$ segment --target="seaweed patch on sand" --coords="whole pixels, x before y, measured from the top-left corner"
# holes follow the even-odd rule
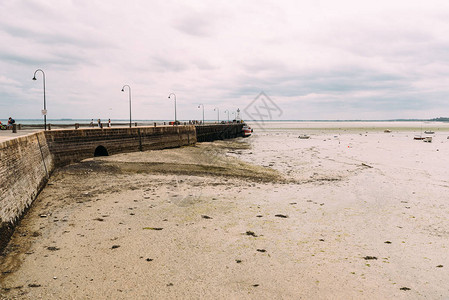
[[[224,155],[230,149],[248,149],[249,145],[242,142],[221,142],[203,143],[192,146],[173,149],[159,150],[122,154],[106,157],[101,157],[84,161],[84,163],[95,163],[97,171],[103,169],[106,171],[113,170],[120,172],[139,173],[152,173],[207,176],[220,176],[240,178],[256,181],[271,182],[282,182],[286,181],[283,175],[278,171],[244,162],[236,158]]]

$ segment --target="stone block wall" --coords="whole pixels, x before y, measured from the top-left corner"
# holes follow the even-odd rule
[[[141,151],[162,149],[179,147],[189,145],[194,145],[197,141],[195,128],[192,124],[191,126],[180,126],[158,127],[153,127],[141,128],[139,134],[142,146]]]
[[[243,124],[220,124],[216,125],[196,125],[196,136],[198,142],[208,142],[216,140],[220,140],[234,138],[242,136],[242,132]]]
[[[48,177],[54,169],[53,157],[50,153],[44,132],[37,133],[2,142],[0,144],[0,251],[5,244],[13,230],[13,227],[25,210],[29,207],[48,180]]]
[[[194,126],[166,126],[162,127],[102,128],[63,130],[54,130],[45,132],[50,151],[54,157],[56,166],[61,166],[79,161],[94,156],[95,150],[100,146],[104,147],[107,151],[109,155],[120,153],[179,147],[196,143],[196,135]]]

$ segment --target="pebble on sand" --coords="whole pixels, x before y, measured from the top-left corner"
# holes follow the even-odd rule
[[[364,259],[367,260],[377,260],[377,257],[373,256],[365,256]]]
[[[246,233],[245,234],[250,236],[257,237],[257,235],[252,231],[246,231]]]
[[[289,218],[288,217],[287,215],[280,214],[276,214],[275,217],[285,218]]]

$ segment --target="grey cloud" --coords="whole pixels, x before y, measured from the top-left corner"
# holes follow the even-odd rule
[[[91,32],[85,30],[78,32],[69,32],[63,31],[58,28],[54,29],[50,32],[46,31],[41,28],[32,29],[9,24],[2,23],[0,29],[2,31],[14,38],[20,38],[25,39],[46,45],[64,45],[73,46],[81,48],[97,48],[114,47],[111,43],[105,40],[93,31]]]
[[[18,55],[10,53],[0,53],[0,58],[6,62],[17,63],[25,65],[30,65],[35,66],[44,65],[48,66],[55,65],[74,65],[79,63],[79,60],[73,57],[65,56],[64,57],[58,56],[48,57],[44,58],[39,56],[32,57],[28,55],[26,56],[22,55]]]
[[[284,61],[278,60],[266,59],[268,60],[262,60],[250,61],[242,62],[241,65],[246,71],[248,73],[253,74],[257,74],[263,72],[277,72],[281,73],[285,71],[288,71],[289,67],[288,66]]]
[[[0,52],[0,57],[4,62],[17,63],[24,65],[39,66],[71,66],[80,64],[90,60],[88,59],[82,59],[81,55],[76,55],[68,53],[61,51],[53,51],[55,52],[44,55],[37,53],[35,55],[31,54],[17,54],[6,52]]]
[[[203,70],[216,70],[218,67],[210,62],[210,61],[203,59],[196,58],[198,59],[192,59],[192,64],[196,66],[198,69]]]
[[[356,67],[347,66],[330,70],[296,71],[287,71],[283,69],[279,70],[273,69],[271,73],[267,75],[261,76],[252,73],[253,67],[248,68],[246,75],[239,77],[232,92],[233,95],[250,95],[262,90],[269,90],[277,95],[287,97],[298,96],[302,96],[310,94],[327,94],[331,93],[338,94],[361,91],[388,91],[389,89],[404,90],[409,87],[408,78],[393,74],[385,73],[370,69],[364,69]]]
[[[427,29],[418,25],[418,23],[412,23],[403,21],[395,15],[389,17],[366,20],[361,20],[356,27],[348,23],[348,20],[342,20],[335,23],[333,27],[323,32],[319,35],[313,38],[314,41],[323,46],[330,48],[342,50],[351,55],[369,58],[380,58],[386,63],[395,64],[393,63],[424,64],[437,60],[442,60],[447,61],[449,57],[447,52],[437,51],[447,47],[447,41],[443,40]]]
[[[32,57],[20,55],[15,54],[11,53],[0,52],[0,59],[4,61],[5,62],[20,63],[18,64],[33,65],[46,64],[50,63],[51,60],[43,60],[37,57]]]
[[[189,58],[185,57],[184,60],[180,60],[178,56],[169,57],[169,56],[156,55],[149,58],[149,64],[156,70],[162,72],[180,72],[190,70],[194,67],[201,71],[205,71],[216,70],[218,67],[207,60],[202,58]]]
[[[206,37],[211,36],[215,28],[215,24],[216,20],[219,16],[209,13],[190,12],[185,15],[174,20],[173,27],[177,30],[183,33],[191,36],[200,37]]]
[[[180,72],[188,69],[188,64],[184,62],[181,61],[175,57],[170,58],[170,57],[163,56],[157,55],[159,56],[154,56],[149,58],[149,62],[152,67],[156,70],[160,72]]]

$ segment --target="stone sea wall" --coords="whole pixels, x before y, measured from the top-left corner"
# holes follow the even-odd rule
[[[106,150],[108,155],[130,152],[179,147],[196,143],[196,132],[194,126],[166,126],[162,127],[137,127],[127,128],[123,127],[119,128],[89,129],[55,130],[45,132],[50,151],[54,157],[56,166],[61,166],[80,161],[86,158],[93,157],[97,151],[97,155],[102,155],[101,150]]]
[[[212,125],[196,126],[196,133],[198,142],[208,142],[216,140],[220,140],[238,137],[242,136],[242,130],[243,124],[221,124],[217,125]]]
[[[29,207],[46,183],[50,174],[54,168],[54,161],[49,149],[44,132],[39,132],[0,143],[0,251],[8,239],[13,230],[13,227],[25,210]]]

